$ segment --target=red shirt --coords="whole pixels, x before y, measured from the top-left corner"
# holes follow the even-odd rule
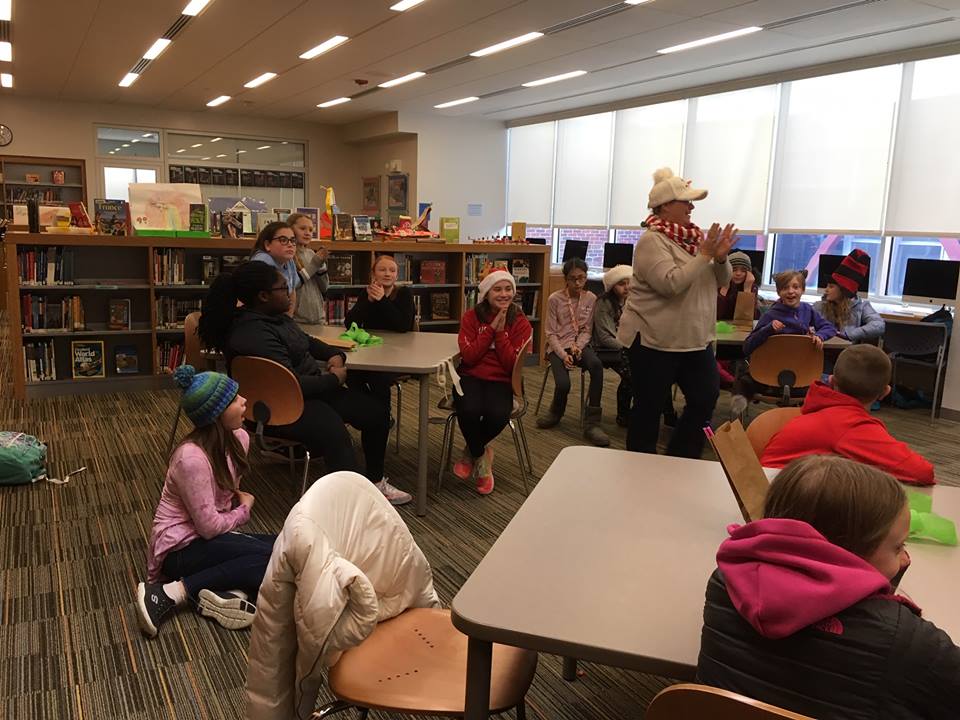
[[[874,417],[854,398],[818,381],[809,389],[802,408],[802,414],[788,423],[770,440],[762,455],[761,462],[764,467],[781,468],[796,458],[814,454],[834,454],[882,469],[904,482],[919,485],[935,485],[934,468],[930,462],[890,435],[882,421]]]
[[[481,324],[474,308],[470,309],[462,316],[458,340],[461,357],[460,374],[497,382],[510,383],[515,362],[520,348],[532,334],[532,326],[524,315],[519,311],[512,324],[506,326],[504,330],[496,333],[489,324]]]

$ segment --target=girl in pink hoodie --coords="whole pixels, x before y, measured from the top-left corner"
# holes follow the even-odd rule
[[[910,514],[902,487],[892,476],[871,467],[838,457],[810,455],[791,463],[770,485],[763,519],[729,529],[730,537],[718,548],[718,566],[707,587],[697,680],[822,720],[858,720],[940,718],[956,717],[960,701],[960,650],[943,631],[920,617],[920,609],[895,592],[895,585],[911,561],[904,545],[910,528]]]

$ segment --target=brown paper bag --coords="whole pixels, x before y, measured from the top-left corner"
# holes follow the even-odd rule
[[[724,424],[715,430],[711,442],[723,468],[745,521],[757,520],[762,517],[764,504],[769,482],[739,420],[735,420]]]
[[[745,291],[737,293],[737,299],[733,317],[732,324],[739,329],[752,330],[753,326],[757,296],[752,292],[746,292]]]

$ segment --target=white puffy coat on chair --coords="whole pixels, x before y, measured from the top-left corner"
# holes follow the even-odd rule
[[[336,664],[342,652],[362,642],[380,621],[389,619],[412,607],[438,607],[430,566],[398,513],[371,482],[355,472],[340,471],[319,478],[292,509],[276,542],[259,594],[248,654],[246,720],[285,720],[310,717],[315,707],[324,669]]]

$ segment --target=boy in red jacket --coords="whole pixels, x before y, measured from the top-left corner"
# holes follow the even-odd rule
[[[883,398],[890,392],[891,362],[883,351],[873,345],[855,345],[844,350],[838,357],[829,385],[818,381],[809,390],[802,408],[802,414],[785,425],[766,446],[760,460],[765,467],[782,468],[795,459],[806,455],[835,454],[885,470],[903,482],[918,485],[931,485],[935,483],[933,466],[930,462],[890,435],[882,421],[872,416],[868,410],[874,402]]]

